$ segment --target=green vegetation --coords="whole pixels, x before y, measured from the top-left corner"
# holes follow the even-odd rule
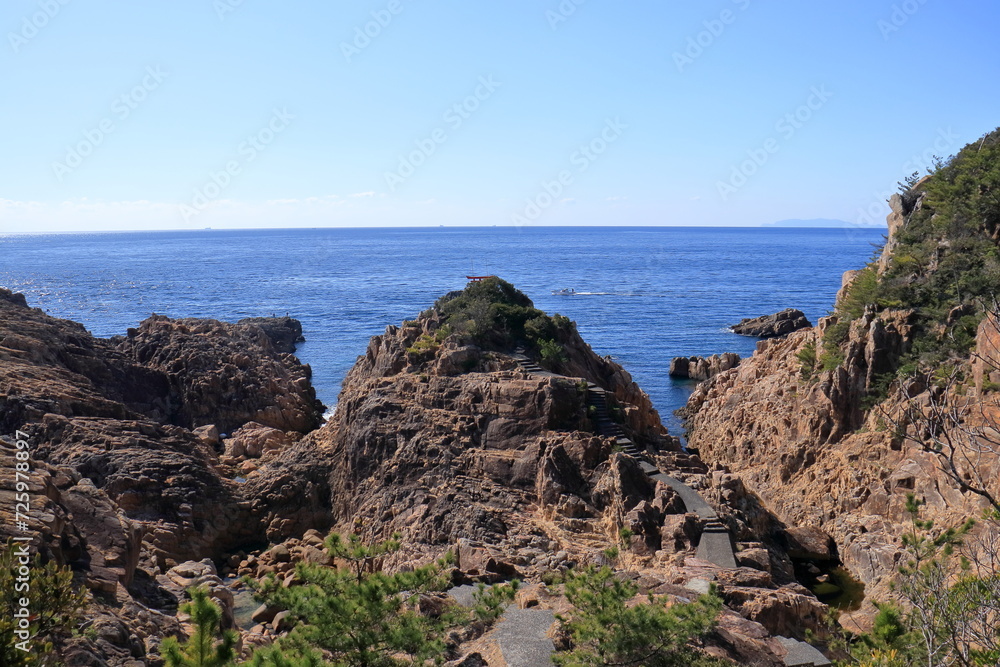
[[[28,560],[20,551],[27,546],[9,539],[0,554],[0,665],[12,667],[53,665],[54,642],[68,636],[86,601],[86,591],[73,587],[71,571],[52,562],[43,565],[38,555]],[[29,625],[30,638],[25,636],[21,626],[22,598],[28,598],[29,619],[24,619]],[[22,568],[30,570],[30,590],[26,589]],[[30,652],[17,648],[22,641],[21,648],[28,648]]]
[[[406,351],[411,362],[416,363],[428,360],[434,356],[442,343],[451,332],[451,327],[444,325],[436,330],[433,335],[427,334],[422,334]]]
[[[627,604],[637,595],[637,587],[631,581],[623,579],[608,567],[597,568],[591,567],[579,572],[567,572],[564,593],[577,610],[569,617],[558,617],[571,638],[573,648],[554,656],[555,663],[564,667],[584,667],[618,665],[643,665],[649,667],[689,666],[704,667],[730,664],[699,653],[691,644],[711,630],[722,605],[721,601],[713,592],[690,603],[680,603],[668,606],[665,599],[650,595],[646,602],[633,605]]]
[[[346,538],[334,533],[327,538],[325,546],[340,568],[299,562],[295,574],[304,583],[286,589],[272,574],[263,582],[246,579],[261,601],[289,611],[296,624],[290,633],[271,646],[258,649],[240,667],[397,667],[440,664],[445,658],[445,634],[449,629],[472,626],[482,632],[498,619],[513,599],[519,586],[518,581],[486,587],[482,585],[473,593],[474,605],[470,608],[453,605],[441,609],[422,611],[419,603],[423,595],[449,586],[444,570],[452,562],[450,556],[429,565],[389,576],[380,570],[383,559],[401,548],[398,535],[376,544],[364,544],[356,534]],[[183,645],[171,637],[163,642],[161,653],[168,667],[235,667],[236,632],[220,630],[221,611],[202,588],[189,590],[193,601],[182,606],[182,611],[191,614],[195,632]]]
[[[908,560],[900,567],[894,587],[906,607],[880,603],[872,632],[855,638],[851,653],[861,665],[946,665],[955,664],[979,667],[995,666],[1000,660],[1000,626],[997,622],[1000,611],[1000,573],[996,572],[997,544],[978,544],[962,553],[957,552],[968,537],[973,522],[942,530],[935,529],[933,522],[919,518],[922,502],[910,493],[906,506],[911,518],[911,528],[902,536]],[[987,515],[987,521],[996,522],[1000,517],[995,510]]]
[[[233,662],[238,636],[236,632],[231,630],[221,632],[221,639],[216,639],[221,629],[221,610],[209,597],[206,589],[202,588],[189,589],[192,601],[181,606],[181,611],[190,615],[194,629],[192,636],[182,645],[173,637],[165,638],[160,649],[167,667],[229,667]]]
[[[871,388],[867,408],[884,398],[894,378],[922,369],[935,368],[967,356],[973,344],[978,325],[1000,288],[1000,128],[946,160],[938,159],[931,177],[921,181],[916,173],[900,184],[907,224],[896,234],[892,258],[885,272],[880,276],[874,259],[856,276],[834,313],[838,321],[826,330],[818,362],[823,371],[835,368],[844,361],[842,347],[853,323],[868,310],[902,309],[913,310],[914,340],[911,348],[899,362],[900,370],[886,375]]]
[[[800,375],[802,379],[809,380],[813,378],[815,370],[817,359],[816,347],[814,343],[810,341],[795,355],[801,364],[800,369]]]
[[[327,552],[344,566],[338,569],[304,562],[296,565],[296,575],[304,583],[286,589],[273,575],[261,583],[248,580],[264,602],[289,611],[296,624],[290,634],[268,653],[262,653],[254,667],[282,665],[272,653],[278,653],[293,666],[320,664],[333,667],[395,667],[441,663],[445,652],[444,636],[447,630],[477,622],[484,627],[497,619],[515,595],[517,582],[480,589],[473,594],[475,603],[472,609],[454,606],[437,613],[421,613],[418,603],[423,595],[449,587],[445,569],[451,562],[450,556],[414,570],[390,575],[380,570],[384,558],[400,549],[398,536],[376,544],[366,545],[355,534],[346,538],[332,533],[326,540]],[[329,657],[322,663],[313,663],[320,652]]]
[[[463,291],[450,293],[435,302],[434,310],[441,314],[450,331],[470,338],[482,347],[504,350],[509,350],[521,345],[537,350],[543,363],[552,368],[567,360],[564,344],[575,327],[569,318],[557,314],[551,317],[534,307],[530,299],[508,282],[494,276],[484,280],[469,283]]]
[[[282,648],[293,657],[307,656],[313,651],[326,651],[333,656],[335,665],[364,667],[369,666],[423,665],[444,654],[443,625],[440,620],[419,614],[415,604],[420,594],[443,588],[446,582],[441,578],[445,563],[437,563],[392,575],[379,571],[378,566],[383,556],[399,549],[398,538],[372,545],[364,545],[355,535],[345,539],[334,533],[325,542],[330,555],[347,563],[347,568],[340,569],[305,563],[296,565],[296,575],[303,581],[302,585],[286,588],[272,575],[260,583],[248,580],[266,603],[289,611],[296,624]]]

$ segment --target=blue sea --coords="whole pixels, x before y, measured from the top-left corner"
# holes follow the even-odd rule
[[[342,379],[373,335],[426,309],[438,296],[466,285],[465,275],[497,274],[525,292],[541,310],[570,316],[596,352],[616,358],[647,391],[673,434],[681,431],[671,412],[685,403],[692,384],[670,380],[668,373],[671,358],[733,351],[745,356],[753,352],[755,340],[730,333],[727,327],[745,317],[764,315],[789,307],[802,309],[813,323],[830,310],[844,270],[862,267],[883,239],[878,229],[701,228],[694,227],[444,228],[231,230],[33,235],[0,235],[0,285],[26,294],[30,303],[56,316],[81,322],[97,337],[123,334],[152,313],[233,321],[246,317],[290,314],[302,321],[307,342],[299,346],[298,357],[312,366],[318,395],[326,405],[335,405]],[[552,290],[574,288],[576,295],[552,295]]]

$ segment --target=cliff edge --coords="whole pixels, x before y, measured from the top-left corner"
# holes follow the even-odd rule
[[[998,404],[995,390],[997,329],[993,296],[1000,288],[998,250],[997,159],[1000,155],[1000,130],[963,149],[928,178],[912,178],[890,202],[889,236],[881,254],[862,270],[847,272],[832,315],[821,320],[817,327],[794,333],[784,340],[760,342],[753,357],[697,387],[685,409],[689,443],[708,463],[724,466],[758,494],[764,505],[783,521],[823,530],[835,539],[840,560],[866,585],[869,599],[891,597],[888,585],[903,557],[901,538],[911,519],[905,509],[907,493],[926,499],[925,514],[939,525],[954,525],[981,514],[987,502],[969,487],[978,481],[996,495],[1000,469],[995,448],[960,466],[957,475],[948,473],[927,429],[932,411],[939,408],[957,415],[947,434],[995,422]],[[873,609],[868,606],[857,620],[869,621]]]

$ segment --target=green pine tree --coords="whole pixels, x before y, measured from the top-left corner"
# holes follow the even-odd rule
[[[43,565],[39,556],[34,556],[26,567],[30,570],[29,588],[25,590],[23,578],[19,579],[21,565],[19,553],[21,546],[10,540],[0,549],[0,665],[7,667],[37,667],[57,664],[53,652],[53,643],[61,637],[68,635],[86,601],[86,591],[72,586],[72,571],[52,561]],[[31,638],[21,645],[31,651],[20,650],[17,645],[24,640],[15,633],[21,629],[16,613],[20,613],[22,597],[29,599],[30,626]]]
[[[161,655],[165,660],[167,667],[230,667],[234,664],[235,650],[238,639],[237,633],[231,630],[221,631],[222,610],[209,598],[207,590],[202,587],[189,590],[192,601],[181,606],[181,611],[190,615],[195,630],[192,636],[182,645],[173,637],[165,638],[161,646]]]
[[[443,631],[456,620],[450,614],[436,618],[420,614],[415,606],[420,594],[444,588],[448,583],[442,576],[444,561],[392,575],[382,572],[380,567],[383,557],[399,549],[398,538],[367,546],[356,536],[345,538],[333,533],[326,541],[329,554],[349,566],[342,569],[300,562],[295,570],[303,585],[286,588],[271,575],[262,582],[247,581],[258,593],[258,597],[271,605],[288,610],[297,624],[280,648],[288,654],[304,660],[303,645],[323,652],[331,659],[328,664],[338,667],[396,667],[402,665],[423,665],[440,663],[445,651]],[[262,665],[281,665],[271,655]]]
[[[563,667],[588,667],[618,665],[662,667],[727,664],[700,654],[690,647],[690,643],[710,631],[722,606],[721,600],[712,592],[693,602],[668,606],[665,599],[650,595],[644,604],[628,605],[637,593],[637,587],[606,566],[599,569],[591,567],[579,573],[570,573],[565,584],[565,596],[577,609],[569,618],[559,617],[572,640],[573,649],[555,656],[554,661]]]

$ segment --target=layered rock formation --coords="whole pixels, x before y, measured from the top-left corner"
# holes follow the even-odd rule
[[[669,371],[669,376],[681,379],[687,379],[703,381],[711,378],[723,372],[736,367],[740,362],[740,356],[734,353],[725,353],[718,355],[712,355],[706,358],[694,356],[690,357],[677,357],[672,360]]]
[[[156,649],[163,636],[187,632],[176,612],[188,585],[205,584],[225,611],[226,624],[239,622],[224,576],[277,574],[293,586],[295,562],[331,563],[321,541],[330,527],[378,540],[399,531],[407,548],[386,560],[386,568],[409,567],[453,551],[457,557],[455,583],[523,578],[536,583],[549,572],[606,561],[605,549],[619,544],[621,528],[631,532],[625,557],[642,590],[682,599],[716,582],[728,607],[709,643],[716,654],[777,665],[785,649],[771,635],[803,636],[806,629],[821,630],[825,607],[794,581],[780,526],[735,477],[710,470],[666,432],[648,398],[620,366],[594,353],[570,325],[556,332],[560,354],[546,362],[555,372],[526,372],[519,355],[450,330],[436,310],[374,338],[346,379],[335,416],[322,428],[307,369],[271,341],[277,335],[257,325],[153,317],[123,338],[95,340],[83,328],[30,309],[19,296],[3,292],[0,373],[7,432],[21,429],[31,442],[34,462],[31,496],[38,551],[73,568],[94,596],[86,613],[98,636],[77,637],[62,647],[67,664],[157,665]],[[606,412],[645,456],[704,495],[740,548],[735,569],[713,565],[693,557],[707,519],[688,509],[673,487],[651,480],[638,460],[621,452],[615,438],[598,434],[589,397],[591,384],[606,389]],[[287,628],[277,610],[264,610],[243,634],[247,646],[270,642]],[[12,441],[4,441],[0,459],[12,465]],[[0,484],[0,499],[12,500],[13,486]]]
[[[509,351],[485,348],[459,332],[440,336],[444,323],[433,309],[374,338],[347,378],[333,420],[258,470],[261,481],[318,451],[329,462],[330,500],[335,529],[354,531],[370,541],[401,533],[406,550],[390,559],[390,566],[425,561],[451,548],[457,557],[456,581],[494,581],[514,576],[534,581],[553,570],[605,561],[604,550],[618,543],[621,528],[631,531],[629,558],[645,579],[643,589],[666,594],[718,581],[725,600],[739,612],[727,612],[726,630],[716,640],[733,656],[743,651],[765,663],[783,651],[765,640],[772,633],[802,636],[806,628],[821,630],[825,607],[794,581],[790,560],[777,544],[781,528],[743,487],[724,476],[714,476],[694,457],[683,453],[661,425],[646,396],[619,366],[594,354],[575,332],[560,340],[566,355],[557,365],[558,373],[526,373]],[[731,572],[692,557],[707,520],[687,509],[672,487],[651,480],[636,460],[615,451],[615,439],[597,435],[588,407],[588,382],[605,388],[628,436],[666,469],[718,503],[719,515],[740,544],[739,562],[747,567]],[[259,574],[271,565],[247,563],[243,572]]]
[[[255,488],[252,496],[236,478],[236,469],[220,459],[219,427],[228,431],[256,419],[258,428],[284,429],[279,446],[288,446],[320,423],[322,409],[309,382],[309,370],[289,354],[277,351],[271,338],[289,327],[282,321],[267,331],[256,324],[231,325],[207,320],[173,320],[155,315],[125,337],[96,340],[79,324],[54,318],[28,306],[23,296],[0,289],[0,432],[8,438],[0,449],[6,470],[13,470],[13,432],[20,429],[32,448],[29,527],[36,537],[31,547],[48,559],[72,566],[96,597],[87,615],[108,633],[94,642],[77,640],[65,650],[82,664],[99,654],[111,664],[127,664],[150,653],[164,634],[175,631],[177,597],[155,581],[159,574],[181,562],[220,557],[225,550],[266,540],[265,519],[277,512],[289,493],[280,487]],[[16,533],[13,477],[4,476],[0,489],[1,541]],[[276,456],[273,437],[259,455]]]
[[[893,196],[888,220],[890,235],[881,257],[866,271],[847,271],[837,298],[839,315],[822,319],[816,328],[796,332],[781,340],[761,340],[753,357],[697,387],[686,408],[689,444],[711,464],[723,466],[761,497],[762,504],[784,522],[821,531],[835,539],[837,557],[865,584],[869,604],[857,614],[842,617],[847,624],[871,622],[871,600],[892,598],[889,583],[904,558],[902,536],[911,524],[905,505],[908,493],[925,500],[924,516],[945,527],[980,515],[987,502],[967,486],[978,484],[997,494],[1000,469],[997,448],[976,443],[976,433],[988,436],[1000,414],[996,394],[990,391],[997,375],[997,325],[988,318],[978,328],[972,361],[953,355],[939,376],[895,376],[919,335],[926,350],[938,339],[943,350],[977,308],[957,302],[938,324],[916,308],[887,307],[861,302],[893,266],[897,277],[904,265],[909,276],[892,278],[894,285],[911,286],[933,274],[953,243],[945,239],[926,239],[925,244],[938,244],[933,266],[913,267],[913,256],[894,261],[904,234],[912,248],[916,234],[907,226],[924,212],[925,196],[917,190],[906,197]],[[928,445],[933,434],[959,443],[964,436],[972,446],[975,463],[960,462],[957,478],[942,470],[942,460]],[[947,384],[948,371],[968,380]],[[931,428],[934,413],[949,417]],[[843,342],[828,333],[835,327],[844,335]]]
[[[732,325],[731,330],[736,334],[754,337],[766,338],[781,337],[798,330],[810,327],[810,322],[800,310],[789,308],[775,314],[743,319],[737,324]]]

